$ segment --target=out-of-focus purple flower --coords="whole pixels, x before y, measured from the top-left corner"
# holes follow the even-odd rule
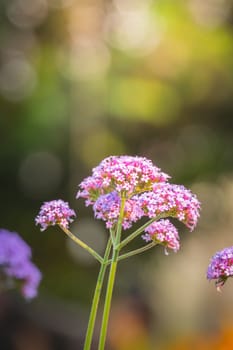
[[[54,200],[47,202],[46,202],[42,205],[39,213],[35,220],[35,221],[37,225],[41,225],[41,231],[44,231],[48,226],[53,225],[60,225],[66,228],[68,228],[70,223],[73,221],[73,217],[77,216],[76,215],[74,211],[75,210],[70,209],[69,204],[60,199],[58,200]]]
[[[223,250],[216,252],[216,253],[211,259],[207,272],[207,279],[212,280],[216,280],[215,283],[219,291],[224,284],[228,278],[233,276],[233,245],[232,247],[224,248]]]
[[[121,199],[119,195],[116,191],[103,195],[99,196],[99,197],[94,204],[93,207],[94,212],[97,219],[101,219],[106,222],[106,228],[112,228],[116,224],[119,218],[120,210]],[[123,220],[122,225],[125,230],[131,227],[133,222],[135,222],[142,217],[143,211],[138,207],[137,202],[132,199],[128,199],[125,203]]]
[[[93,169],[92,176],[88,177],[81,182],[80,187],[81,190],[77,193],[77,197],[81,197],[86,199],[86,205],[92,205],[97,200],[99,196],[114,191],[118,192],[120,196],[124,195],[127,199],[134,195],[142,192],[151,190],[154,183],[167,181],[169,177],[168,175],[164,173],[149,160],[143,157],[123,156],[112,156],[103,160],[98,166]]]
[[[173,250],[176,252],[178,251],[180,247],[179,238],[178,232],[175,226],[167,219],[162,219],[159,221],[157,221],[153,223],[145,229],[146,234],[141,236],[146,242],[155,241],[156,243],[164,245],[164,246]]]
[[[18,234],[4,229],[0,229],[0,269],[1,273],[4,277],[3,283],[10,279],[12,281],[16,280],[20,282],[21,286],[21,293],[25,298],[30,299],[37,295],[37,290],[39,283],[41,279],[41,274],[39,270],[31,261],[31,250],[29,246],[22,240]]]
[[[144,215],[150,218],[161,215],[170,216],[176,218],[182,222],[192,231],[195,227],[197,223],[199,216],[200,204],[195,195],[191,191],[187,189],[183,186],[166,183],[160,183],[153,186],[153,191],[145,192],[140,195],[133,197],[138,203],[144,212]]]

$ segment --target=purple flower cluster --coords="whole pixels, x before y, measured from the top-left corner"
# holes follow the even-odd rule
[[[207,272],[207,279],[212,280],[216,280],[216,285],[218,289],[223,286],[226,281],[229,277],[233,276],[233,246],[231,247],[225,248],[222,250],[217,252],[211,259]]]
[[[123,194],[128,198],[138,193],[151,190],[154,183],[159,182],[164,182],[168,180],[169,176],[164,173],[149,160],[143,157],[123,156],[112,156],[103,160],[98,166],[93,169],[92,176],[88,177],[81,182],[80,186],[81,190],[77,193],[77,197],[81,197],[86,199],[86,205],[91,205],[97,200],[99,196],[114,191],[118,192],[121,196]]]
[[[200,204],[194,194],[183,186],[174,185],[167,183],[161,183],[154,186],[153,191],[149,191],[132,197],[126,200],[125,205],[123,223],[123,228],[126,229],[131,227],[133,222],[135,222],[144,217],[154,218],[159,216],[174,217],[181,221],[192,231],[196,225],[199,215]],[[116,224],[119,217],[120,207],[121,202],[120,197],[116,191],[99,196],[93,206],[94,213],[96,218],[106,221],[106,227],[108,228],[112,227]]]
[[[10,278],[12,281],[15,280],[21,282],[21,292],[24,297],[28,299],[34,298],[37,294],[37,290],[39,283],[41,279],[41,274],[39,270],[31,261],[31,250],[29,246],[23,241],[17,233],[11,232],[4,229],[0,229],[0,270],[6,280]]]
[[[176,252],[178,251],[180,247],[179,238],[178,232],[175,226],[167,219],[163,219],[153,223],[145,229],[146,234],[141,237],[147,242],[153,241],[159,244],[161,244],[168,248],[169,248]]]
[[[120,203],[121,201],[119,196],[117,192],[113,191],[105,195],[100,196],[96,201],[93,206],[94,213],[96,218],[99,219],[106,221],[106,227],[111,229],[113,225],[117,220],[119,216],[120,207]]]
[[[114,191],[107,194],[99,196],[99,197],[94,204],[93,207],[94,212],[97,219],[101,219],[106,222],[106,228],[112,228],[117,222],[119,217],[120,209],[121,199],[119,195],[116,191]],[[142,217],[143,213],[138,206],[136,201],[132,198],[125,201],[124,214],[122,225],[125,230],[131,227],[133,222],[135,222]]]
[[[37,225],[41,225],[41,231],[45,230],[48,226],[53,225],[59,225],[68,228],[70,221],[71,223],[76,215],[74,211],[75,210],[70,209],[69,204],[59,199],[60,200],[55,200],[48,202],[46,202],[42,205],[39,213],[35,220]]]

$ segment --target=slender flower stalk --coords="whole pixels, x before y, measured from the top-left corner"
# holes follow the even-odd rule
[[[152,218],[139,228],[130,235],[127,237],[116,247],[120,249],[120,250],[134,239],[138,236],[149,226],[154,222],[160,219],[162,217],[160,214],[160,216]]]
[[[73,241],[84,249],[89,253],[97,260],[102,264],[104,260],[103,259],[95,250],[90,247],[76,236],[68,229],[66,227],[59,225],[60,227],[68,237],[70,237]]]
[[[119,248],[113,247],[113,249],[112,260],[110,269],[108,282],[106,294],[105,298],[105,302],[103,314],[102,323],[100,334],[99,345],[98,350],[104,350],[106,340],[108,323],[111,304],[114,284],[115,280],[118,260],[118,258],[120,250]],[[121,234],[122,228],[122,224],[124,212],[125,202],[125,198],[123,197],[121,201],[120,215],[117,227],[116,240],[118,244],[120,241]]]
[[[115,248],[115,243],[116,245],[115,240],[116,239],[114,231],[111,227],[109,230],[110,234],[111,242],[112,240],[112,244]]]
[[[140,254],[152,248],[159,243],[153,242],[151,243],[150,243],[144,246],[129,252],[121,255],[119,255],[118,260],[119,261],[120,261],[127,258],[132,257],[132,256]]]
[[[91,345],[93,336],[93,334],[96,318],[99,302],[100,297],[107,266],[107,264],[112,244],[111,239],[109,239],[107,245],[103,261],[101,264],[101,266],[98,277],[96,285],[92,303],[91,311],[90,313],[88,325],[85,339],[84,348],[83,350],[90,350]]]

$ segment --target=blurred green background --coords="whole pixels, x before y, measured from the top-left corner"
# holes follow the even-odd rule
[[[34,260],[43,273],[39,296],[35,302],[26,304],[13,295],[5,296],[2,305],[11,305],[12,319],[8,321],[9,309],[1,319],[1,332],[8,322],[15,325],[0,349],[7,350],[7,340],[16,337],[14,350],[81,349],[92,296],[99,266],[69,242],[58,228],[51,228],[42,234],[33,222],[43,201],[59,198],[69,202],[76,211],[78,218],[71,229],[101,252],[108,237],[103,224],[94,220],[91,210],[84,207],[83,201],[75,199],[79,184],[103,158],[109,155],[125,154],[145,156],[172,176],[172,181],[190,187],[202,202],[201,220],[195,232],[190,234],[180,224],[181,252],[165,256],[162,247],[120,264],[110,327],[109,350],[200,349],[233,349],[233,284],[228,282],[221,297],[217,294],[214,285],[207,283],[205,275],[209,259],[216,251],[233,244],[233,156],[233,1],[228,0],[19,0],[1,0],[0,5],[0,184],[1,191],[0,226],[19,233],[32,246]],[[25,321],[26,327],[17,328],[22,316]]]

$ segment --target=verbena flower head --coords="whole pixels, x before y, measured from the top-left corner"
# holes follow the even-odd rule
[[[117,222],[119,218],[121,199],[125,197],[125,205],[123,221],[123,229],[131,228],[132,224],[143,217],[155,218],[159,216],[164,218],[169,216],[177,218],[182,222],[192,231],[196,225],[199,216],[200,204],[195,195],[189,190],[182,186],[167,183],[169,177],[158,168],[149,160],[143,157],[123,156],[112,156],[103,160],[98,166],[93,169],[92,176],[88,177],[81,182],[79,191],[76,197],[83,197],[86,201],[86,205],[92,205],[96,218],[104,220],[107,228],[112,228]]]
[[[123,156],[112,156],[105,159],[96,167],[92,170],[92,176],[88,177],[81,182],[80,187],[81,190],[77,193],[77,197],[81,197],[86,199],[86,205],[94,204],[100,195],[106,194],[115,191],[121,196],[123,195],[127,198],[131,197],[135,194],[151,190],[154,183],[167,181],[169,177],[168,175],[164,173],[149,160],[143,157]]]
[[[165,216],[175,217],[182,222],[192,231],[195,227],[197,223],[199,216],[200,204],[195,195],[191,191],[187,189],[183,186],[166,183],[162,183],[154,185],[153,190],[134,197],[134,199],[138,201],[138,205],[141,207],[144,212],[144,215],[152,218],[160,215]]]
[[[217,252],[211,259],[207,272],[207,279],[212,280],[216,280],[215,283],[219,291],[224,284],[228,278],[233,276],[233,246],[231,247],[225,248],[222,250]]]
[[[37,290],[39,283],[41,279],[41,274],[39,270],[31,261],[31,250],[29,246],[23,241],[17,233],[11,232],[4,229],[0,229],[0,271],[3,278],[3,283],[8,284],[9,280],[12,283],[14,280],[20,282],[21,286],[21,292],[24,297],[30,299],[37,295]]]
[[[55,225],[60,225],[66,228],[68,228],[70,223],[73,221],[73,217],[77,216],[76,215],[74,211],[75,210],[70,209],[69,204],[60,199],[58,200],[54,200],[47,202],[46,202],[42,205],[39,213],[35,220],[36,224],[42,225],[41,226],[41,231],[45,230],[48,226]]]
[[[117,192],[114,191],[107,194],[99,196],[99,197],[94,204],[93,207],[94,212],[97,219],[101,219],[106,222],[106,228],[113,228],[117,223],[119,217],[120,211],[121,198]],[[143,211],[138,207],[137,202],[132,199],[129,199],[125,201],[124,214],[122,225],[125,230],[131,227],[133,222],[135,222],[142,217]]]
[[[174,225],[167,219],[162,219],[159,221],[157,221],[148,226],[145,230],[146,234],[141,237],[147,242],[153,241],[159,244],[161,244],[168,248],[169,248],[176,252],[178,251],[180,247],[178,231]]]

